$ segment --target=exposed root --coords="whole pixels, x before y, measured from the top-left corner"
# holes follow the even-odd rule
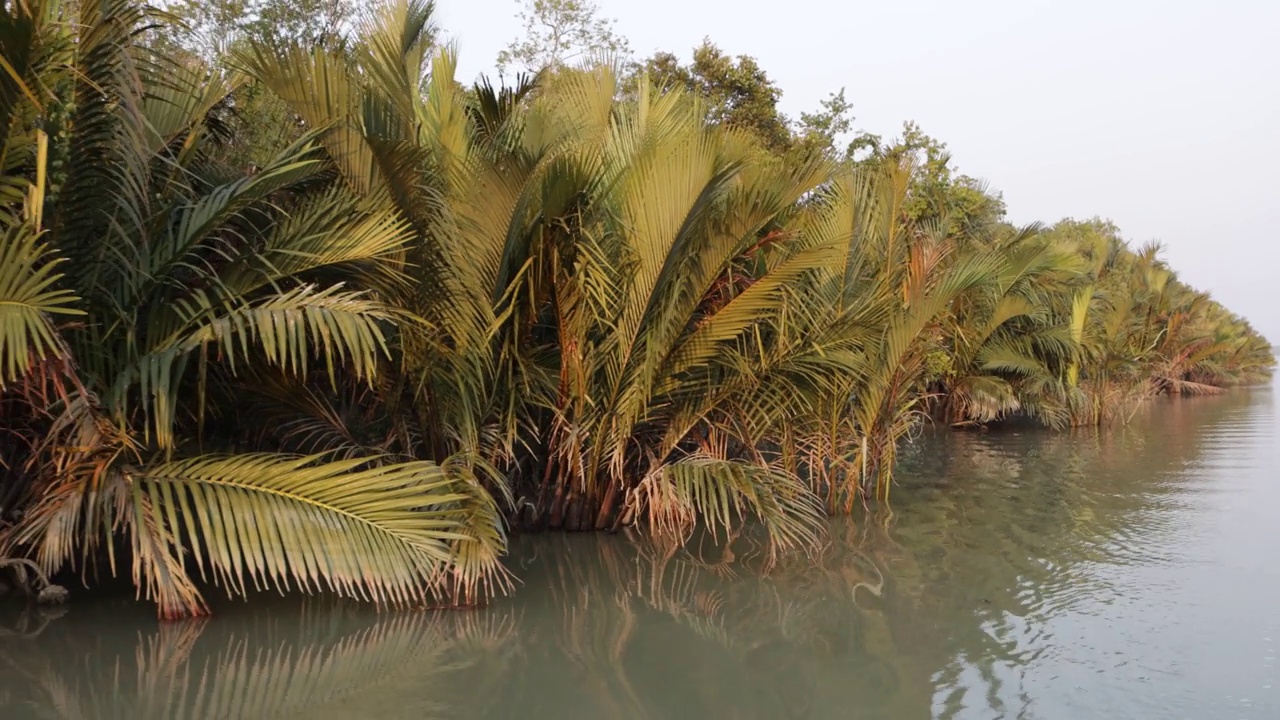
[[[38,603],[45,605],[65,603],[69,597],[69,592],[66,588],[50,582],[47,576],[37,563],[25,558],[2,558],[0,562],[0,569],[9,568],[17,568],[18,584],[25,589],[28,594],[35,594]],[[29,581],[26,576],[27,571],[34,575],[35,581]]]

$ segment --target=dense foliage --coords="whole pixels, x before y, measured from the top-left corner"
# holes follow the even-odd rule
[[[952,176],[943,147],[910,127],[899,142],[862,137],[858,152],[833,150],[849,109],[841,94],[801,125],[744,123],[704,79],[752,71],[704,48],[692,74],[601,65],[557,67],[509,87],[459,85],[451,50],[436,47],[430,3],[396,0],[370,13],[332,43],[302,30],[238,37],[219,61],[153,39],[169,19],[131,1],[7,0],[0,21],[5,63],[0,90],[0,555],[29,555],[48,571],[114,572],[126,557],[136,587],[168,616],[205,612],[204,584],[242,595],[256,587],[320,589],[392,604],[475,603],[509,586],[501,560],[507,528],[611,529],[635,524],[678,540],[699,524],[722,537],[758,521],[776,550],[813,547],[823,514],[889,495],[897,447],[928,416],[960,427],[1026,415],[1054,427],[1123,421],[1139,401],[1163,393],[1209,392],[1270,377],[1271,347],[1241,318],[1180,282],[1152,248],[1133,251],[1102,221],[1016,228],[1003,222],[1003,203],[969,178]]]

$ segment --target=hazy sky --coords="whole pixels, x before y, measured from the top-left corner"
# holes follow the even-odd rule
[[[949,145],[956,167],[1003,192],[1012,222],[1102,216],[1114,220],[1132,243],[1159,240],[1180,276],[1247,316],[1275,344],[1280,338],[1280,0],[1108,0],[900,0],[896,2],[717,0],[598,0],[603,15],[614,18],[638,58],[666,49],[686,59],[705,36],[729,53],[753,55],[783,91],[782,110],[793,118],[844,86],[861,129],[893,137],[907,118]],[[492,70],[496,54],[520,33],[515,0],[438,0],[439,18],[447,36],[459,43],[461,81]]]

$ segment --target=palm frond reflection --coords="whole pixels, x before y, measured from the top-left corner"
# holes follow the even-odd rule
[[[54,718],[205,719],[255,717],[299,717],[336,708],[372,707],[387,689],[410,683],[421,689],[422,702],[414,709],[417,717],[457,717],[457,696],[450,678],[473,673],[478,666],[499,671],[510,656],[516,617],[467,613],[399,613],[376,615],[337,603],[309,603],[300,615],[256,612],[227,628],[201,620],[157,624],[154,630],[139,632],[129,653],[130,643],[51,624],[0,649],[0,677],[14,681],[0,692],[0,708],[42,712]]]

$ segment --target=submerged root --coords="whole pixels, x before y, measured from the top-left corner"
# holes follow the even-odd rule
[[[31,560],[23,558],[1,558],[0,563],[0,569],[11,568],[17,569],[18,584],[26,590],[29,595],[34,593],[39,604],[46,605],[65,603],[69,597],[69,592],[66,588],[50,582],[47,576],[37,563]],[[34,576],[34,580],[28,580],[26,575],[28,571]]]

